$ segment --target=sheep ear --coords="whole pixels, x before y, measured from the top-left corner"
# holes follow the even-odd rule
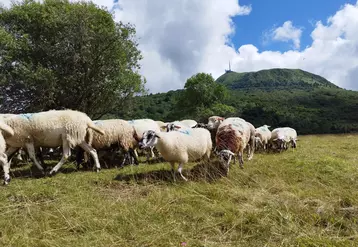
[[[174,127],[178,129],[180,129],[182,127],[175,125]]]
[[[162,126],[159,128],[164,129],[168,128],[166,127],[168,126]]]
[[[155,133],[155,138],[156,136],[159,140],[161,138],[156,134]]]
[[[219,118],[217,119],[221,121],[222,121],[226,118],[221,117]]]

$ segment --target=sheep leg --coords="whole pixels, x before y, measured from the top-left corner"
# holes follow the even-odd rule
[[[173,180],[175,183],[176,179],[175,168],[175,163],[174,162],[170,162],[172,175],[173,176]]]
[[[63,152],[62,157],[58,164],[51,170],[49,174],[51,175],[57,172],[70,156],[71,154],[71,149],[70,149],[68,141],[63,138]]]
[[[43,175],[44,173],[44,169],[38,161],[35,154],[35,148],[33,143],[31,141],[30,143],[26,143],[25,145],[30,158],[34,163],[39,170],[40,170]]]
[[[187,178],[184,177],[182,173],[183,163],[180,163],[178,169],[178,171],[183,179],[186,181],[188,181]]]
[[[96,167],[96,171],[99,172],[101,168],[98,157],[97,152],[96,150],[84,141],[85,142],[82,142],[79,146],[84,149],[88,154],[89,152],[92,157],[95,163]]]
[[[132,159],[133,159],[135,164],[138,165],[139,165],[138,158],[135,154],[135,150],[131,148],[130,150],[129,148],[129,155],[130,161],[132,164]]]
[[[244,165],[243,156],[243,151],[240,151],[238,155],[239,163],[241,169],[243,169],[243,163]]]
[[[6,153],[8,161],[11,162],[11,160],[18,150],[20,153],[20,148],[14,147],[10,147],[6,150],[5,154]]]
[[[10,166],[10,165],[7,159],[7,155],[4,153],[0,155],[0,162],[2,165],[4,173],[4,185],[10,184],[9,183],[11,179],[9,174]]]

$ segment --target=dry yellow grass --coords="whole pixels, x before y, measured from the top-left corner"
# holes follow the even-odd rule
[[[13,179],[9,186],[0,188],[0,246],[167,246],[180,246],[183,241],[188,246],[358,246],[358,136],[352,135],[301,136],[297,149],[278,154],[255,154],[252,161],[245,160],[244,169],[240,169],[237,165],[231,167],[229,177],[221,177],[219,172],[209,168],[207,173],[198,172],[201,165],[191,164],[184,167],[190,181],[186,183],[179,179],[176,183],[172,182],[169,164],[130,166],[123,169],[104,169],[99,173],[79,171],[71,172],[72,165],[67,165],[67,169],[52,178],[28,177],[29,167],[13,169]]]

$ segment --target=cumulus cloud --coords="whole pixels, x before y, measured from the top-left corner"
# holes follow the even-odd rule
[[[285,52],[271,51],[260,51],[252,44],[244,45],[235,50],[230,42],[229,38],[235,31],[232,21],[232,16],[248,14],[251,10],[251,6],[240,6],[236,0],[210,1],[172,1],[160,0],[152,1],[150,6],[145,0],[119,0],[116,12],[116,19],[124,21],[129,21],[136,24],[141,49],[145,57],[142,63],[143,67],[142,72],[148,79],[148,88],[153,92],[161,92],[173,89],[182,88],[187,78],[198,72],[212,73],[214,77],[220,77],[230,60],[234,71],[254,71],[272,68],[299,68],[325,77],[329,80],[344,88],[351,89],[358,89],[358,84],[355,80],[358,66],[358,34],[355,30],[358,25],[358,5],[346,4],[327,20],[325,24],[321,21],[316,23],[315,27],[311,34],[313,43],[300,52],[296,48],[300,47],[301,28],[294,27],[291,21],[287,21],[280,27],[273,30],[272,35],[273,40],[293,41],[294,48]]]
[[[168,91],[166,90],[182,88],[187,78],[196,73],[203,70],[210,72],[210,68],[215,68],[219,66],[223,72],[223,63],[226,67],[230,58],[226,55],[219,54],[236,53],[233,49],[226,44],[230,43],[228,36],[234,33],[234,28],[231,17],[239,15],[248,15],[251,11],[251,6],[240,6],[237,0],[195,0],[191,1],[187,0],[158,0],[154,1],[138,0],[119,0],[116,5],[115,12],[116,19],[126,22],[130,22],[135,24],[139,40],[140,48],[143,52],[144,56],[142,63],[142,71],[148,82],[148,88],[153,92]]]
[[[257,48],[252,45],[245,45],[240,47],[234,57],[234,68],[239,71],[256,71],[261,69],[276,68],[299,68],[323,76],[334,83],[343,88],[357,90],[358,88],[357,77],[358,71],[358,32],[355,31],[358,24],[358,2],[355,4],[346,4],[332,16],[328,18],[326,25],[321,21],[317,22],[315,27],[311,34],[312,40],[312,44],[300,52],[295,50],[284,52],[267,51],[259,52]]]
[[[291,21],[286,21],[282,26],[277,28],[273,30],[272,35],[272,39],[278,41],[283,41],[287,42],[289,41],[293,41],[294,47],[296,49],[300,48],[300,40],[302,33],[302,29],[293,26]]]

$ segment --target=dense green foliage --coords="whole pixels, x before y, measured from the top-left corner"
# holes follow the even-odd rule
[[[69,108],[83,111],[91,116],[97,118],[123,105],[124,101],[135,94],[143,91],[143,79],[138,72],[139,66],[138,62],[142,57],[135,40],[135,29],[131,24],[115,23],[112,15],[105,9],[101,9],[94,4],[87,2],[79,2],[71,3],[67,0],[45,0],[43,4],[32,0],[27,0],[12,5],[9,9],[0,9],[0,76],[2,104],[1,111],[7,112],[41,111],[50,109]]]
[[[223,113],[219,107],[216,111],[205,107],[200,114],[194,115],[187,110],[187,114],[175,114],[178,110],[177,102],[185,93],[187,89],[158,94],[149,95],[144,97],[135,97],[130,112],[117,112],[118,116],[125,118],[141,118],[145,117],[167,121],[172,121],[181,118],[192,118],[205,123],[210,115],[217,115],[226,117],[231,116],[240,116],[256,126],[267,124],[273,127],[290,126],[296,129],[299,134],[320,133],[341,133],[358,131],[358,92],[341,89],[320,76],[299,70],[284,70],[276,69],[261,71],[253,73],[240,73],[230,72],[223,75],[216,80],[229,88],[229,97],[219,102],[226,106],[230,106],[229,110]],[[245,78],[247,74],[251,74],[249,83]],[[187,108],[179,108],[184,112]],[[265,74],[269,76],[265,80]],[[234,112],[230,111],[233,106]],[[284,74],[285,76],[278,76]]]

